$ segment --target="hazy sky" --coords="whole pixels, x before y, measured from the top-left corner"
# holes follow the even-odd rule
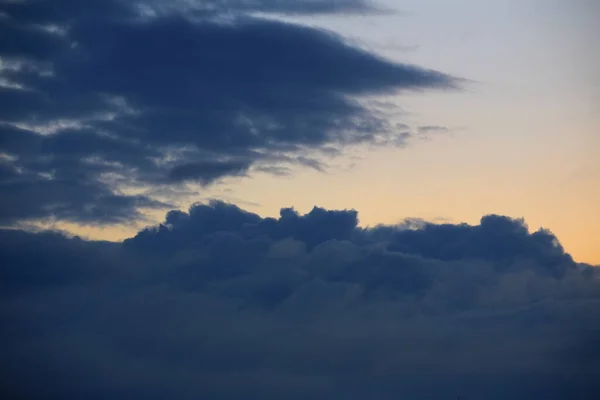
[[[600,234],[600,55],[595,51],[599,5],[596,1],[435,1],[378,2],[394,11],[388,14],[282,17],[287,20],[334,31],[355,44],[396,62],[414,64],[471,80],[461,91],[429,92],[386,96],[384,100],[400,107],[387,117],[418,132],[418,127],[432,127],[424,139],[415,134],[402,146],[367,147],[360,145],[345,149],[342,156],[321,159],[328,165],[323,173],[307,167],[291,167],[284,177],[256,171],[243,178],[227,178],[208,187],[189,186],[194,194],[174,199],[185,209],[191,202],[219,198],[234,202],[262,215],[275,216],[282,206],[293,206],[304,212],[316,205],[331,208],[352,208],[360,210],[360,224],[396,223],[407,217],[474,223],[484,214],[495,213],[524,218],[533,229],[542,226],[552,230],[577,260],[600,264],[598,240]],[[121,239],[136,231],[130,226],[98,229],[90,226],[75,231],[106,239]],[[150,214],[162,220],[163,211]]]
[[[597,25],[600,3],[592,1],[505,1],[501,2],[473,1],[439,1],[386,2],[401,11],[398,15],[328,19],[302,19],[307,23],[332,29],[396,61],[413,63],[474,80],[462,93],[428,93],[394,98],[409,114],[399,120],[414,125],[435,125],[449,129],[426,141],[412,140],[405,149],[382,149],[359,153],[364,159],[356,161],[350,171],[333,170],[326,176],[307,172],[294,179],[257,179],[234,186],[237,197],[259,203],[268,214],[274,213],[282,201],[307,211],[316,201],[330,207],[354,207],[359,210],[362,224],[391,223],[404,217],[445,218],[455,221],[475,222],[484,214],[490,212],[525,218],[532,227],[544,226],[554,231],[569,251],[582,261],[600,263],[600,56],[595,48],[599,33]],[[284,189],[276,195],[279,184]]]

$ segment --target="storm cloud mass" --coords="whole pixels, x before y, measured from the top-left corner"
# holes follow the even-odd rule
[[[291,163],[321,170],[321,164],[313,158],[315,153],[362,143],[374,144],[401,143],[406,139],[406,132],[396,132],[380,108],[368,105],[363,97],[407,91],[457,89],[461,81],[440,72],[391,62],[352,45],[330,32],[255,15],[276,14],[311,14],[378,11],[374,6],[358,1],[144,1],[94,0],[83,2],[67,0],[0,1],[0,35],[11,40],[0,41],[0,210],[0,224],[13,225],[22,221],[48,219],[88,223],[115,223],[138,220],[144,208],[166,209],[169,205],[153,196],[147,187],[172,186],[192,182],[205,186],[228,176],[245,176],[255,170],[281,172]]]
[[[185,398],[260,399],[292,398],[361,399],[453,399],[457,397],[495,399],[593,399],[597,393],[600,361],[600,276],[596,268],[574,262],[548,230],[529,231],[524,221],[493,215],[483,217],[479,225],[434,224],[413,219],[397,226],[358,227],[358,213],[351,210],[332,211],[316,207],[304,216],[286,207],[277,218],[264,218],[229,204],[216,201],[191,207],[189,212],[170,211],[162,224],[144,230],[122,243],[92,242],[51,232],[31,233],[12,230],[0,231],[1,334],[2,391],[24,398]]]

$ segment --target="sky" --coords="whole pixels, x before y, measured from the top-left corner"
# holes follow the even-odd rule
[[[483,214],[494,213],[525,218],[532,227],[549,227],[578,261],[600,264],[597,239],[600,235],[599,189],[600,171],[599,150],[600,58],[594,50],[598,4],[593,1],[522,1],[488,2],[466,1],[455,3],[440,1],[377,2],[387,13],[344,12],[314,13],[257,13],[272,19],[284,20],[334,32],[347,41],[389,61],[417,65],[468,80],[456,90],[424,90],[379,94],[372,92],[368,96],[390,104],[385,121],[400,124],[395,135],[411,134],[398,145],[377,146],[367,140],[335,149],[342,153],[334,157],[309,149],[302,157],[320,161],[317,169],[314,163],[273,161],[273,166],[237,170],[211,175],[210,179],[180,179],[158,189],[172,193],[160,199],[169,205],[141,209],[137,217],[109,219],[58,216],[50,212],[23,214],[19,220],[8,220],[8,224],[23,223],[65,229],[92,238],[121,241],[143,227],[159,221],[170,206],[185,210],[191,203],[216,198],[244,205],[263,216],[276,216],[280,207],[292,206],[306,212],[316,205],[331,208],[360,210],[362,226],[398,222],[408,217],[475,223]],[[150,191],[157,185],[156,179],[140,179],[129,174],[116,188],[124,193]],[[38,116],[37,130],[47,129],[78,118],[54,116],[50,118]],[[6,122],[28,124],[14,117],[2,119]],[[3,80],[15,84],[17,80],[8,77]],[[15,156],[8,150],[4,157]],[[420,127],[437,128],[419,131]],[[357,68],[353,73],[365,75]]]
[[[596,50],[600,3],[593,0],[476,1],[246,0],[0,0],[0,38],[0,77],[0,325],[9,327],[0,332],[0,392],[19,398],[195,398],[252,399],[289,398],[360,399],[506,398],[591,399],[600,388],[600,323],[600,206],[600,56]]]

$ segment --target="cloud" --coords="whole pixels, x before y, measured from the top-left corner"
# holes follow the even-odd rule
[[[503,262],[508,261],[508,265],[522,257],[535,257],[540,265],[547,267],[556,267],[568,265],[572,261],[569,255],[564,253],[563,249],[551,232],[543,229],[530,234],[526,225],[523,220],[512,220],[498,215],[489,215],[482,218],[479,226],[443,224],[427,224],[420,230],[401,230],[393,234],[390,249],[397,251],[416,254],[427,257],[432,257],[446,261],[479,258]],[[554,273],[561,274],[563,270],[555,270]]]
[[[225,177],[243,175],[257,171],[284,174],[291,164],[324,170],[324,164],[311,154],[363,143],[398,143],[406,139],[398,136],[381,111],[360,100],[365,97],[409,91],[458,89],[462,81],[443,73],[415,66],[395,63],[356,47],[331,32],[257,16],[253,13],[318,13],[361,11],[373,8],[361,1],[235,1],[187,2],[94,0],[89,2],[32,0],[0,3],[0,35],[11,39],[0,42],[0,91],[1,152],[11,157],[2,164],[20,179],[26,180],[35,193],[45,192],[69,175],[69,200],[44,195],[27,200],[35,204],[4,221],[52,218],[106,222],[121,220],[123,214],[135,216],[140,212],[137,205],[157,205],[155,198],[128,199],[126,212],[112,208],[113,198],[140,187],[179,186],[190,181],[208,185]],[[104,212],[80,214],[91,192],[98,192],[94,199]],[[17,203],[25,193],[13,191]],[[58,203],[68,211],[55,213]],[[74,173],[82,179],[71,179]]]
[[[31,177],[24,177],[10,172],[12,176],[4,183],[0,185],[2,192],[0,203],[0,223],[9,224],[32,218],[44,220],[50,216],[54,219],[63,220],[68,220],[85,224],[95,224],[99,221],[111,224],[132,222],[145,219],[140,209],[147,209],[166,208],[170,204],[147,198],[142,195],[127,195],[114,192],[99,184],[89,183],[76,179],[50,179]]]
[[[219,177],[227,175],[243,175],[248,169],[251,163],[242,161],[214,161],[210,162],[198,162],[185,164],[174,167],[169,174],[169,179],[176,181],[195,180],[200,182],[201,184],[206,185],[212,182]]]
[[[428,125],[426,126],[419,126],[417,130],[419,134],[425,135],[430,134],[436,134],[445,133],[449,131],[448,127],[433,125]]]
[[[169,204],[141,195],[128,195],[113,189],[100,178],[120,177],[124,164],[131,160],[137,160],[141,166],[144,162],[140,151],[125,143],[95,133],[67,130],[55,135],[43,136],[27,130],[0,124],[0,145],[9,157],[6,161],[0,163],[0,224],[6,225],[33,218],[44,219],[49,217],[87,223],[102,221],[106,223],[121,223],[144,218],[139,209],[148,208],[166,208]]]
[[[156,246],[156,250],[174,252],[189,245],[188,240],[198,241],[202,236],[222,232],[233,232],[249,238],[266,237],[279,240],[291,238],[305,242],[310,248],[329,240],[349,240],[355,232],[358,222],[356,211],[331,211],[316,207],[305,215],[299,215],[293,208],[285,208],[281,210],[279,219],[267,218],[263,219],[257,215],[243,210],[236,206],[218,201],[212,201],[208,204],[199,204],[191,207],[189,213],[184,213],[180,211],[172,211],[168,213],[164,223],[157,228],[151,227],[140,232],[133,238],[126,240],[125,245],[137,248],[152,248],[156,241],[160,241],[160,246]],[[175,246],[170,248],[164,244],[163,237]]]
[[[574,262],[548,230],[530,232],[524,221],[495,215],[485,216],[478,225],[428,223],[421,221],[364,229],[358,227],[356,211],[315,209],[304,215],[284,208],[278,218],[263,218],[231,204],[215,201],[190,207],[189,212],[170,211],[161,225],[144,230],[124,243],[93,242],[49,232],[0,231],[0,300],[2,391],[19,397],[146,398],[196,398],[200,396],[230,399],[321,398],[449,398],[586,399],[598,390],[600,279],[598,269]]]
[[[187,11],[206,14],[222,12],[256,12],[290,14],[314,14],[347,13],[373,13],[382,10],[371,2],[362,0],[307,0],[301,1],[261,0],[249,2],[244,0],[209,0],[207,1],[185,1],[175,2],[175,6],[183,7]],[[163,0],[159,0],[149,3],[159,10],[165,6]]]

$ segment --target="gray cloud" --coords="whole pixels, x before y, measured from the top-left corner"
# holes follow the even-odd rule
[[[445,133],[449,131],[448,127],[433,125],[430,125],[426,126],[419,126],[417,130],[419,134],[425,134],[423,135],[430,134],[434,134]]]
[[[169,179],[176,181],[194,180],[206,185],[212,182],[216,179],[223,176],[242,175],[246,173],[250,166],[250,161],[212,161],[210,162],[196,162],[175,166],[169,173]]]
[[[1,333],[2,389],[24,397],[145,398],[196,398],[200,395],[230,399],[311,398],[453,398],[586,399],[598,390],[600,277],[596,268],[575,263],[549,231],[529,232],[523,221],[499,216],[485,216],[479,225],[412,223],[394,227],[358,228],[356,211],[334,211],[316,208],[304,216],[284,208],[279,218],[263,218],[226,203],[214,202],[192,207],[189,212],[171,211],[162,225],[142,231],[136,237],[121,243],[90,242],[53,233],[32,234],[18,231],[0,231],[0,321],[5,328]]]
[[[397,64],[358,48],[331,32],[254,16],[251,12],[308,13],[363,11],[373,8],[361,1],[282,1],[144,2],[142,6],[118,0],[94,0],[89,2],[32,0],[20,2],[1,2],[0,9],[6,16],[0,20],[0,35],[11,39],[0,43],[0,77],[6,84],[0,88],[1,152],[8,155],[3,165],[19,179],[27,181],[37,196],[22,201],[33,203],[31,207],[3,218],[5,223],[43,217],[108,222],[140,214],[136,204],[157,205],[154,198],[129,199],[124,210],[117,209],[113,198],[128,187],[178,185],[187,180],[207,185],[227,176],[236,176],[257,170],[282,174],[292,163],[324,171],[324,164],[310,155],[314,152],[340,151],[349,145],[364,143],[384,144],[405,142],[406,134],[398,136],[379,109],[362,103],[361,97],[409,91],[458,89],[462,81],[443,73],[411,65]],[[70,186],[67,200],[42,193],[66,179]],[[102,203],[102,212],[79,215],[83,204],[89,204],[89,191],[97,191],[93,201]],[[24,193],[12,188],[13,180],[0,183],[13,192],[11,200],[0,194],[0,204],[18,201]]]

